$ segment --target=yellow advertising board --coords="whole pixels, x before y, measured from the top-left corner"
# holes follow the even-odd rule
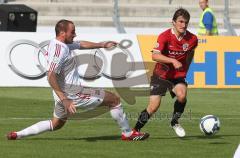
[[[187,80],[189,84],[189,87],[196,88],[240,88],[240,37],[235,37],[237,36],[232,37],[216,36],[199,36],[198,45],[195,51],[195,55],[193,61],[191,65],[188,73]],[[152,72],[153,68],[153,64],[148,63],[153,62],[151,58],[151,51],[157,41],[157,35],[137,35],[139,45],[145,65],[146,69]],[[152,75],[149,72],[148,75]]]

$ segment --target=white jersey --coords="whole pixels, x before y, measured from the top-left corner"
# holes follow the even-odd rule
[[[80,43],[75,42],[71,44],[66,44],[61,42],[56,39],[52,39],[49,44],[47,51],[47,71],[53,71],[56,73],[57,81],[61,89],[65,94],[67,96],[81,92],[82,90],[80,79],[78,72],[76,63],[73,57],[73,50],[76,49],[80,49]],[[56,94],[54,92],[54,98],[58,100],[59,100]]]

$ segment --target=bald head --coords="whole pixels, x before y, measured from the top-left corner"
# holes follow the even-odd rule
[[[202,10],[205,10],[208,6],[208,0],[199,0],[199,5]]]

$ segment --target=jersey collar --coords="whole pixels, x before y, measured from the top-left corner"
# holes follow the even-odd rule
[[[171,33],[175,35],[176,39],[179,41],[181,41],[186,34],[186,30],[183,35],[184,36],[181,36],[178,38],[173,29],[172,27],[171,32]]]

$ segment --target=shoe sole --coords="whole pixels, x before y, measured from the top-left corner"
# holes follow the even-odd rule
[[[151,134],[145,133],[144,136],[139,139],[121,139],[124,141],[142,141],[147,139],[150,135]],[[136,136],[135,138],[137,138]]]

